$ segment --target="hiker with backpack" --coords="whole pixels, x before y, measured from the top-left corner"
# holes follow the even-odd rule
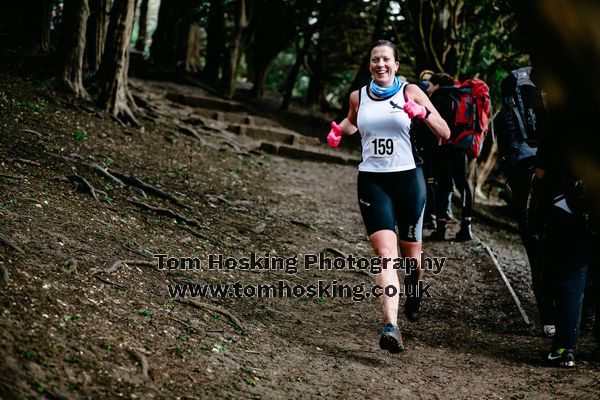
[[[403,311],[411,322],[417,319],[420,309],[422,293],[418,290],[424,271],[420,266],[422,243],[422,227],[425,199],[425,180],[420,166],[421,162],[410,133],[412,121],[416,119],[423,120],[435,135],[441,138],[448,138],[450,133],[448,126],[431,103],[426,95],[418,86],[400,81],[396,76],[399,66],[397,50],[394,44],[388,41],[376,41],[371,48],[369,67],[372,77],[371,83],[351,93],[348,116],[338,124],[332,120],[332,128],[327,137],[330,147],[337,147],[344,135],[350,135],[360,130],[362,149],[362,161],[359,166],[357,188],[360,211],[374,251],[385,262],[382,272],[375,276],[375,283],[383,288],[392,289],[392,294],[379,297],[383,316],[384,327],[380,334],[379,346],[393,354],[404,350],[401,334],[397,324],[400,286],[397,271],[392,268],[389,260],[398,259],[398,239],[402,257],[417,260],[417,267],[405,278],[404,293],[406,297]]]
[[[437,228],[428,238],[432,240],[445,240],[448,221],[452,218],[451,207],[451,199],[455,184],[461,195],[462,216],[460,229],[456,235],[455,240],[464,241],[473,240],[471,228],[473,212],[473,190],[472,185],[469,181],[467,167],[469,158],[476,158],[481,150],[484,136],[487,132],[487,128],[490,111],[489,98],[489,89],[482,80],[472,79],[458,85],[450,75],[443,73],[436,73],[430,79],[430,86],[428,90],[432,102],[451,129],[451,137],[446,141],[442,141],[437,148],[434,160],[434,167],[436,184]]]
[[[590,195],[586,189],[586,183],[571,169],[571,161],[563,148],[564,137],[554,130],[547,129],[542,138],[536,161],[535,178],[541,187],[540,194],[541,200],[546,203],[546,233],[542,246],[543,283],[552,294],[555,303],[554,316],[556,331],[546,360],[552,365],[571,368],[575,366],[575,351],[579,335],[580,319],[585,287],[588,276],[588,268],[594,267],[591,263],[597,250],[598,234],[598,218],[594,214]]]
[[[575,366],[575,349],[578,341],[582,306],[589,269],[595,266],[592,260],[597,260],[597,252],[593,244],[597,242],[598,220],[593,214],[590,197],[585,182],[573,172],[568,155],[564,150],[564,135],[550,127],[543,100],[543,94],[536,82],[535,70],[529,66],[512,71],[502,83],[503,106],[495,122],[501,166],[512,192],[512,205],[517,217],[519,231],[530,262],[533,287],[545,335],[554,337],[546,360],[549,364],[569,368]]]
[[[555,333],[553,292],[548,286],[549,278],[543,267],[543,241],[545,236],[547,207],[544,207],[544,196],[540,191],[540,181],[534,179],[536,157],[541,137],[546,128],[547,118],[542,92],[534,83],[535,75],[531,67],[524,67],[512,71],[501,83],[502,107],[494,121],[494,127],[497,139],[500,165],[512,193],[511,206],[517,222],[519,234],[526,251],[530,266],[532,279],[532,286],[542,324],[543,334],[551,338]]]
[[[429,84],[430,78],[436,73],[430,70],[426,69],[420,72],[419,77],[419,81],[417,84],[425,93],[429,87],[430,83]]]

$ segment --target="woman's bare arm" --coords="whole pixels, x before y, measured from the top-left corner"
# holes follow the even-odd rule
[[[450,139],[450,129],[446,121],[442,118],[425,93],[417,86],[411,83],[406,89],[408,99],[413,101],[422,106],[426,107],[430,112],[430,114],[424,121],[435,135],[443,139]]]
[[[348,115],[339,125],[344,135],[352,135],[358,130],[357,125],[357,117],[359,102],[359,91],[353,91],[350,96],[350,105]]]

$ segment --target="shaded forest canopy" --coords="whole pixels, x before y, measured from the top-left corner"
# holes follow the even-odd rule
[[[546,82],[551,107],[568,104],[569,113],[597,109],[598,94],[568,83],[583,80],[598,60],[597,44],[585,45],[586,39],[598,37],[593,21],[598,7],[586,0],[556,2],[499,0],[484,1],[474,0],[439,1],[405,0],[174,0],[25,0],[5,4],[0,20],[2,32],[11,32],[2,39],[19,44],[32,55],[43,57],[43,65],[50,66],[55,82],[78,98],[91,100],[119,121],[138,125],[139,110],[127,86],[128,74],[162,79],[191,74],[214,93],[229,99],[242,92],[247,98],[259,100],[271,96],[281,110],[286,110],[293,103],[312,113],[337,112],[337,120],[345,115],[349,93],[369,81],[367,65],[369,44],[375,39],[388,39],[397,44],[400,54],[400,74],[415,83],[419,72],[426,69],[448,73],[458,79],[479,77],[490,86],[493,111],[500,108],[500,83],[509,70],[529,64],[531,54],[536,58]],[[588,153],[593,147],[585,143],[598,140],[582,118],[577,118],[584,124],[574,131],[582,138],[570,142],[577,147],[572,156],[576,161],[578,152]],[[494,164],[494,147],[490,140],[478,162],[487,164],[477,186]],[[570,131],[569,117],[555,119]]]
[[[117,25],[109,26],[109,16],[120,19],[121,30],[127,29],[132,40],[132,58],[147,61],[143,66],[172,71],[186,71],[196,74],[226,97],[232,98],[235,82],[245,83],[254,98],[261,99],[266,89],[282,93],[282,108],[288,108],[290,95],[298,98],[309,110],[341,108],[352,85],[364,84],[369,76],[366,66],[368,46],[375,39],[388,39],[397,44],[400,51],[401,75],[414,82],[420,70],[427,69],[449,73],[457,78],[478,77],[488,82],[494,94],[507,70],[528,63],[513,13],[505,0],[483,2],[470,0],[437,2],[370,0],[253,0],[175,0],[171,1],[147,0],[118,1],[104,0],[40,0],[8,3],[5,24],[13,25],[17,38],[33,50],[56,55],[56,63],[64,69],[81,69],[82,77],[96,76],[101,82],[100,59],[113,57],[112,63],[119,62],[109,50]],[[78,79],[72,70],[62,81],[78,96],[85,96],[74,80]],[[126,20],[126,11],[135,14],[131,21]]]

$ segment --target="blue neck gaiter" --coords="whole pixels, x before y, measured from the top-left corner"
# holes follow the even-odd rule
[[[370,84],[370,89],[372,93],[378,97],[389,97],[395,95],[399,91],[401,87],[401,83],[398,77],[394,77],[394,81],[392,85],[388,87],[383,88],[377,85],[373,79]]]

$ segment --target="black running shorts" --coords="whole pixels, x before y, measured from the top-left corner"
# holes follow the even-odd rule
[[[417,242],[422,240],[422,228],[424,209],[426,198],[426,186],[421,167],[410,170],[397,172],[384,172],[380,173],[359,171],[357,185],[359,206],[368,235],[384,229],[396,232],[396,226],[398,229],[398,236],[400,240],[408,242]]]

